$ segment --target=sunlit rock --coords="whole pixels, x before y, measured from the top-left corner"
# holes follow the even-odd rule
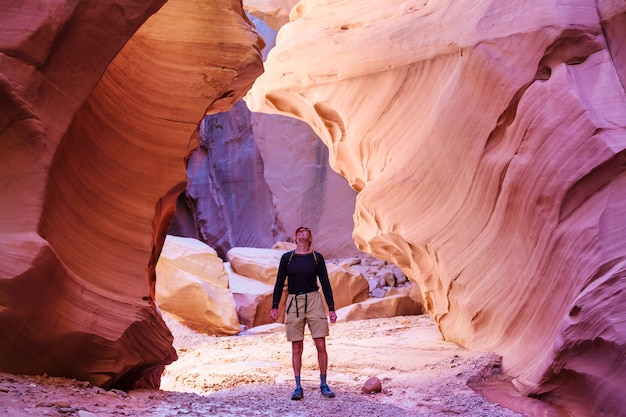
[[[359,272],[347,267],[328,262],[326,263],[330,283],[333,290],[333,296],[335,304],[335,309],[339,309],[345,306],[362,301],[367,299],[369,295],[369,285],[366,279]]]
[[[157,264],[157,277],[159,277],[159,273],[167,271],[172,267],[176,269],[198,277],[214,286],[221,288],[229,288],[229,278],[225,270],[223,261],[218,258],[215,250],[199,240],[191,238],[185,238],[168,235],[166,238],[165,243]]]
[[[412,284],[408,284],[410,285],[406,285],[390,288],[386,291],[386,296],[397,295],[399,294],[404,295],[408,295],[410,296],[412,289],[413,291],[414,285]]]
[[[396,264],[417,285],[411,295],[435,317],[444,338],[472,349],[494,351],[503,356],[503,371],[513,376],[521,392],[563,405],[576,416],[621,414],[626,405],[622,387],[626,386],[626,293],[623,289],[626,270],[626,209],[624,165],[626,144],[626,99],[624,95],[626,51],[624,47],[626,3],[609,1],[555,2],[466,1],[434,2],[389,0],[326,2],[302,0],[291,11],[292,22],[283,26],[265,64],[265,71],[246,98],[250,110],[294,116],[308,122],[329,149],[330,164],[357,190],[354,237],[360,249]]]
[[[416,302],[407,295],[403,294],[397,294],[395,295],[387,296],[380,298],[370,298],[364,301],[346,306],[337,311],[337,321],[340,322],[368,319],[412,315],[418,315],[424,313],[420,304]]]
[[[176,197],[185,188],[185,158],[198,142],[195,133],[204,114],[226,110],[245,93],[262,70],[260,51],[264,44],[244,15],[240,1],[225,0],[115,1],[99,2],[5,2],[0,8],[0,187],[0,330],[0,370],[4,372],[57,375],[81,379],[106,388],[158,387],[163,367],[176,358],[170,333],[154,305],[155,266],[174,210]]]
[[[279,242],[275,242],[272,246],[271,249],[277,249],[282,251],[283,252],[291,251],[296,249],[296,244],[292,242],[281,241],[277,241]]]
[[[236,273],[232,270],[230,263],[226,262],[224,266],[229,277],[229,289],[235,301],[239,322],[249,328],[265,324],[270,324],[272,321],[269,316],[272,305],[273,285],[268,284]]]
[[[286,252],[276,249],[252,248],[236,247],[228,251],[227,257],[233,271],[238,274],[271,285],[275,284],[280,258]]]
[[[195,239],[168,236],[166,240],[156,268],[157,279],[156,286],[156,300],[159,308],[174,315],[184,324],[196,331],[219,336],[236,334],[240,331],[236,303],[229,289],[229,280],[223,262],[218,256],[214,249]]]

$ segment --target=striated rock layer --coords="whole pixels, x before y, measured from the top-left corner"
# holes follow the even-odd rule
[[[267,248],[277,241],[293,241],[295,228],[305,224],[315,233],[315,248],[328,259],[353,256],[359,253],[352,238],[353,216],[356,194],[345,179],[331,169],[328,162],[328,150],[308,124],[291,117],[250,112],[243,101],[239,101],[227,112],[209,115],[204,118],[199,131],[200,144],[190,157],[187,168],[188,180],[186,191],[179,199],[175,217],[170,230],[173,235],[198,238],[214,248],[224,260],[231,247],[254,247]],[[261,20],[253,18],[254,24],[266,43],[262,56],[274,45],[276,33]],[[246,1],[245,7],[250,10],[251,4]]]
[[[0,172],[2,195],[0,213],[0,370],[17,373],[61,375],[86,380],[104,387],[158,386],[163,367],[176,358],[171,335],[154,304],[155,266],[174,210],[177,196],[185,187],[185,157],[196,144],[196,129],[205,113],[226,110],[247,91],[262,69],[260,50],[264,44],[245,17],[239,0],[203,1],[172,0],[162,7],[163,1],[74,2],[0,4]]]
[[[185,193],[180,196],[177,212],[170,230],[172,234],[198,238],[216,250],[221,258],[225,260],[227,251],[233,246],[243,244],[255,247],[270,247],[273,243],[273,222],[272,197],[269,189],[263,178],[263,163],[251,131],[250,114],[243,101],[239,100],[228,112],[206,116],[200,125],[199,136],[200,140],[199,147],[190,155],[187,166],[188,184]]]
[[[284,26],[266,62],[266,70],[245,99],[251,110],[288,115],[307,121],[328,147],[331,166],[358,191],[354,235],[359,249],[395,263],[418,285],[412,295],[433,314],[445,339],[476,350],[494,350],[503,356],[504,371],[514,377],[519,391],[563,405],[572,415],[619,415],[626,406],[623,388],[626,384],[626,243],[623,238],[626,231],[626,98],[624,94],[626,51],[626,3],[606,1],[450,1],[430,2],[406,0],[343,1],[303,0],[291,11],[292,22]]]
[[[177,237],[168,235],[163,246],[156,268],[156,301],[160,309],[175,316],[177,320],[195,331],[217,336],[233,335],[239,333],[240,327],[235,299],[229,290],[229,277],[224,264],[213,248],[196,239]]]

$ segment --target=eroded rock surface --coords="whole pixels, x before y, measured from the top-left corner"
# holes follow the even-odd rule
[[[295,118],[261,113],[251,113],[243,101],[239,101],[227,112],[205,116],[199,132],[199,146],[189,158],[187,169],[188,183],[185,193],[180,197],[170,234],[198,238],[214,248],[223,260],[231,247],[252,247],[267,248],[277,241],[293,240],[293,234],[297,227],[305,225],[312,229],[315,235],[315,247],[328,258],[341,258],[359,254],[352,237],[354,206],[357,195],[344,178],[329,168],[328,150],[308,124]],[[263,57],[274,44],[276,32],[259,19],[254,19],[255,26],[266,42]],[[261,7],[268,10],[278,5],[245,4],[246,9]],[[287,8],[279,7],[278,15]]]
[[[625,37],[626,3],[609,1],[555,2],[535,1],[518,3],[501,0],[440,2],[396,0],[326,2],[303,0],[291,11],[291,23],[283,27],[265,65],[266,70],[245,99],[251,110],[293,116],[308,122],[328,147],[331,166],[358,191],[354,235],[359,249],[399,265],[417,287],[411,294],[433,314],[444,337],[472,349],[496,351],[503,356],[504,371],[513,376],[520,392],[559,403],[576,416],[621,414],[626,405],[622,387],[626,386],[626,294],[623,290],[626,271],[626,211],[624,163],[626,156]]]
[[[226,110],[245,93],[262,70],[261,53],[263,43],[245,16],[238,0],[202,1],[173,0],[165,1],[49,2],[4,2],[0,7],[0,173],[2,194],[0,208],[0,370],[15,373],[61,375],[89,381],[104,387],[158,386],[163,367],[176,358],[171,335],[150,299],[154,297],[155,267],[174,210],[176,197],[185,187],[185,157],[197,144],[196,131],[204,114]]]
[[[157,264],[156,300],[159,308],[176,316],[181,323],[194,330],[206,334],[220,336],[237,334],[240,330],[236,304],[229,287],[229,277],[223,263],[214,249],[196,239],[171,236],[167,236],[165,243]]]

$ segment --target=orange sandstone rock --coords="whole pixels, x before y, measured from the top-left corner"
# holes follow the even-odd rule
[[[156,264],[178,196],[185,186],[185,157],[197,142],[194,132],[205,113],[225,110],[244,94],[262,70],[260,50],[264,44],[242,12],[241,1],[170,1],[78,2],[74,7],[63,3],[13,3],[0,6],[0,164],[0,279],[0,370],[15,373],[61,375],[89,381],[106,388],[157,387],[164,366],[176,358],[171,335],[153,303]]]
[[[382,385],[380,379],[377,377],[370,377],[363,385],[361,389],[362,392],[368,394],[377,393],[382,391]]]

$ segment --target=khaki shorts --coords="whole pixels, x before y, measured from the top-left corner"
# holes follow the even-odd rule
[[[304,327],[306,322],[311,333],[312,338],[320,338],[329,336],[329,326],[321,294],[317,291],[309,293],[296,295],[292,294],[288,294],[286,305],[285,326],[287,339],[292,342],[304,340]]]

